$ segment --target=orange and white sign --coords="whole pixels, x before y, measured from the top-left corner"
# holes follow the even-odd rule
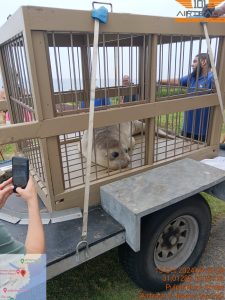
[[[176,16],[176,21],[179,22],[189,22],[187,23],[200,22],[206,21],[209,22],[215,22],[220,23],[225,22],[225,18],[204,18],[202,15],[202,10],[205,5],[208,4],[208,8],[212,8],[220,5],[225,1],[217,0],[208,0],[210,1],[202,0],[174,0],[179,3],[183,6],[184,9],[179,11]]]

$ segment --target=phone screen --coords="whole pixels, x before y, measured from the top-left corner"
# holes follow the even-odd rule
[[[24,186],[27,184],[27,176],[26,171],[24,166],[21,166],[19,165],[15,167],[13,174],[13,180],[15,184],[15,185],[23,187]]]
[[[20,187],[25,188],[27,184],[29,177],[29,161],[27,158],[21,157],[13,157],[12,162],[12,170],[13,184],[15,187]]]

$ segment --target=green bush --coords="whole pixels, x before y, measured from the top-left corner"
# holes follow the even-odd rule
[[[165,97],[170,96],[178,95],[182,94],[186,94],[187,93],[187,89],[182,87],[178,87],[162,86],[164,87],[160,86],[162,87],[158,88],[156,95],[157,98]]]

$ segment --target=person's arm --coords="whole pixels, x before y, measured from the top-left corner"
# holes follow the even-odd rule
[[[225,13],[225,3],[222,4],[222,5],[217,8],[216,7],[212,14],[212,17],[219,17],[224,15]]]
[[[23,244],[13,238],[4,226],[4,225],[0,223],[0,255],[3,254],[25,254],[25,248]],[[6,181],[5,181],[1,184],[0,185],[0,208],[2,208],[7,200],[8,198],[13,192],[12,178],[11,178]]]
[[[13,192],[12,178],[9,179],[0,184],[0,208],[2,208],[5,204],[5,203],[8,198]]]
[[[28,210],[29,223],[28,224],[28,230],[25,243],[26,253],[33,254],[41,254],[45,252],[45,240],[43,227],[40,215],[37,194],[37,193],[32,179],[31,176],[25,189],[19,188],[16,189],[16,192],[27,202]]]
[[[175,79],[165,80],[164,79],[158,82],[160,83],[158,84],[163,85],[172,85],[176,86],[180,85],[179,79],[173,78]]]
[[[209,89],[214,90],[216,90],[214,77],[212,76],[210,79],[209,84],[208,88],[209,86]]]

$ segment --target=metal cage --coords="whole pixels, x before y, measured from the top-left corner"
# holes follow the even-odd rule
[[[218,148],[222,119],[214,86],[206,82],[202,86],[196,85],[190,89],[190,81],[185,86],[181,84],[181,79],[186,75],[190,77],[192,60],[200,53],[207,53],[206,43],[200,23],[179,24],[170,18],[165,18],[109,13],[109,23],[100,27],[95,103],[95,112],[93,154],[91,172],[91,194],[90,205],[98,204],[100,186],[109,182],[135,174],[187,156],[197,159],[215,156]],[[39,194],[49,210],[59,210],[76,206],[83,207],[83,200],[86,165],[85,149],[83,143],[88,126],[88,111],[90,100],[90,82],[93,47],[93,24],[89,12],[48,8],[22,7],[7,21],[0,31],[0,59],[7,99],[7,103],[12,125],[0,129],[0,144],[17,142],[20,150],[30,158],[32,174],[37,182]],[[225,66],[225,29],[219,24],[209,23],[209,31],[222,92],[224,98]],[[111,131],[119,144],[123,144],[124,123],[129,128],[127,149],[112,152]],[[105,135],[104,143],[106,163],[101,165],[98,160],[99,145],[98,136],[103,130]],[[112,155],[120,156],[120,151],[124,152],[124,156],[129,158],[125,166],[121,164],[115,169],[111,168]],[[192,131],[187,134],[188,121],[187,117],[192,112]],[[139,131],[133,130],[138,119]],[[197,117],[199,121],[197,129],[196,121]]]

